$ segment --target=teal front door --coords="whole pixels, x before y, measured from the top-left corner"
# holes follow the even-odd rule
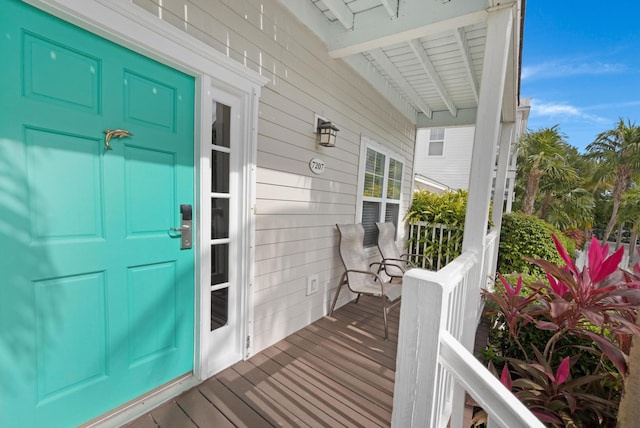
[[[111,410],[192,370],[194,351],[194,249],[182,249],[179,233],[169,231],[181,223],[180,204],[193,204],[194,79],[17,1],[0,0],[0,427],[42,427],[75,426]],[[117,130],[106,147],[105,138],[107,130]]]

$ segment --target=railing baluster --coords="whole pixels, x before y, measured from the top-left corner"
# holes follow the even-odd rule
[[[454,428],[462,428],[465,390],[488,412],[493,427],[543,428],[543,424],[480,363],[463,344],[468,338],[469,333],[475,331],[476,303],[479,298],[480,287],[491,261],[488,254],[495,243],[495,236],[485,241],[484,254],[478,255],[472,252],[464,253],[437,272],[414,269],[405,274],[403,282],[403,307],[400,313],[400,323],[392,419],[392,427],[401,428],[425,427],[444,428],[449,424]]]

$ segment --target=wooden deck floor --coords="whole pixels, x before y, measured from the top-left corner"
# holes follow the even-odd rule
[[[335,312],[333,318],[325,317],[246,361],[240,362],[128,424],[126,428],[239,427],[301,426],[355,427],[390,426],[393,396],[399,310],[395,309],[390,312],[390,341],[383,341],[384,330],[379,300],[362,296],[358,305],[352,302]]]

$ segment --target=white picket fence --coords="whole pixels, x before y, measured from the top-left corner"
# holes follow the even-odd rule
[[[477,360],[470,351],[478,322],[480,310],[480,288],[487,286],[487,274],[495,259],[496,232],[486,236],[482,255],[471,251],[464,253],[437,272],[418,269],[412,269],[404,275],[402,300],[392,421],[392,426],[398,428],[422,427],[439,428],[451,427],[458,428],[463,426],[465,393],[469,394],[489,415],[489,427],[516,428],[545,426]]]
[[[462,238],[463,234],[461,229],[454,229],[444,224],[421,222],[409,223],[409,235],[407,253],[411,255],[410,260],[413,266],[435,271],[439,270],[461,254],[462,242]]]

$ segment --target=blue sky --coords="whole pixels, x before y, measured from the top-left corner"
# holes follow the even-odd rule
[[[524,42],[522,61],[521,98],[532,98],[528,128],[534,130],[559,124],[560,129],[567,137],[567,142],[583,151],[599,132],[613,128],[619,117],[628,118],[640,126],[640,3],[633,0],[614,2],[586,0],[577,1],[528,0],[526,7]]]

